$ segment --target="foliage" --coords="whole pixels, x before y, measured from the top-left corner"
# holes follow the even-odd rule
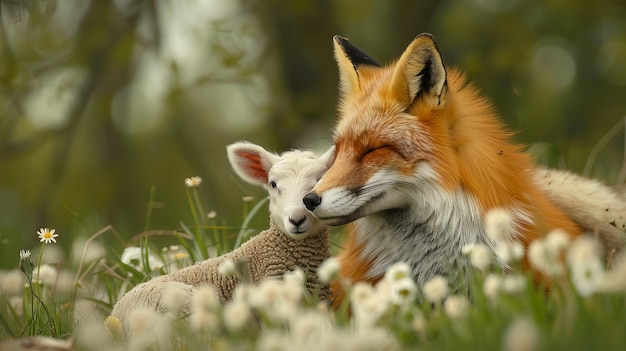
[[[255,286],[244,284],[237,288],[232,301],[222,306],[212,288],[195,289],[191,314],[180,314],[180,293],[167,291],[168,315],[158,315],[149,310],[138,309],[130,315],[128,332],[115,317],[107,317],[115,301],[125,292],[146,279],[179,269],[203,257],[205,250],[213,257],[230,250],[227,232],[238,229],[214,225],[198,218],[198,224],[167,233],[179,241],[179,245],[166,246],[159,250],[151,239],[159,233],[149,231],[134,238],[121,256],[106,256],[99,247],[107,233],[115,234],[110,226],[94,234],[83,246],[72,267],[49,263],[41,251],[35,268],[29,252],[20,252],[19,268],[1,275],[2,298],[0,304],[0,341],[32,335],[41,335],[70,340],[77,349],[94,350],[129,349],[178,350],[230,349],[235,348],[268,350],[307,349],[378,350],[412,349],[439,350],[467,348],[518,350],[562,349],[581,350],[595,349],[620,350],[626,346],[626,336],[623,332],[626,314],[626,259],[610,257],[611,269],[588,270],[603,256],[592,239],[571,242],[556,230],[538,244],[545,253],[550,249],[568,257],[566,271],[554,270],[550,292],[530,274],[521,273],[520,253],[511,254],[501,248],[494,251],[473,244],[463,249],[477,269],[467,282],[468,290],[454,288],[453,284],[440,276],[419,288],[411,278],[410,267],[401,263],[393,265],[377,286],[340,280],[349,295],[337,309],[305,292],[303,271],[288,272],[283,281],[267,280]],[[488,234],[510,245],[508,222],[500,210],[488,215]],[[319,269],[320,278],[328,280],[337,278],[338,265],[332,258]],[[201,211],[193,193],[199,187],[190,187],[187,192],[191,213]],[[555,255],[538,257],[528,254],[538,269]],[[53,248],[55,244],[43,242],[41,250]],[[70,233],[61,233],[56,240],[66,240]],[[505,272],[497,262],[504,262],[509,267]],[[563,264],[558,258],[552,265]],[[581,268],[584,279],[579,281]]]

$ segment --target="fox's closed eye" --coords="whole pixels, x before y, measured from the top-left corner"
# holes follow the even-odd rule
[[[363,157],[364,157],[369,154],[373,153],[382,149],[388,148],[390,146],[386,145],[381,145],[383,146],[372,147],[368,147],[364,153],[363,152]]]

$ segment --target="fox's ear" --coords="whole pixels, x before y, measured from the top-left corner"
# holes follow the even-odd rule
[[[333,37],[335,58],[338,65],[340,80],[340,89],[343,95],[347,95],[359,88],[359,68],[363,66],[369,66],[380,67],[379,63],[367,54],[356,47],[346,38],[337,35]]]
[[[268,174],[271,167],[280,160],[280,156],[267,151],[260,146],[246,142],[238,142],[227,146],[227,153],[229,161],[233,169],[243,180],[256,185],[265,185],[268,181]]]
[[[430,108],[435,108],[444,104],[447,89],[446,76],[446,70],[439,51],[432,35],[427,33],[424,33],[417,36],[407,48],[398,61],[395,68],[392,79],[391,86],[394,95],[401,98],[407,107],[411,105],[419,99],[425,99],[424,101]]]

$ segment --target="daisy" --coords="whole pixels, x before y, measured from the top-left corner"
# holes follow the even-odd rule
[[[45,242],[45,244],[49,244],[51,242],[56,243],[56,242],[55,238],[59,236],[58,234],[55,234],[55,229],[43,228],[41,228],[37,233],[40,240],[40,242]]]
[[[186,178],[185,181],[185,185],[190,188],[194,188],[199,187],[202,181],[202,178],[197,176],[193,176],[195,177]]]
[[[406,263],[402,262],[399,262],[394,264],[388,268],[385,274],[385,278],[391,282],[396,282],[403,279],[411,276],[411,270],[410,266]]]
[[[26,261],[31,259],[31,254],[30,250],[20,250],[19,254],[20,256],[20,261]]]

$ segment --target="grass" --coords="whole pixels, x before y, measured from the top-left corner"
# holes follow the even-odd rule
[[[175,231],[149,231],[151,208],[147,211],[145,232],[124,243],[111,226],[106,227],[91,236],[71,262],[60,264],[42,264],[41,257],[53,244],[45,244],[38,256],[16,260],[16,270],[3,273],[0,306],[0,341],[39,335],[71,341],[77,349],[94,350],[128,349],[155,350],[257,349],[270,350],[317,349],[365,350],[406,349],[440,350],[477,349],[538,350],[622,350],[626,348],[626,284],[622,284],[622,290],[597,289],[590,294],[582,294],[567,273],[556,278],[548,295],[534,281],[533,277],[521,271],[519,262],[513,262],[510,272],[504,272],[493,263],[474,273],[468,280],[469,293],[460,295],[447,290],[434,297],[428,289],[407,281],[402,265],[395,266],[396,273],[375,288],[343,282],[351,295],[352,312],[348,312],[347,304],[333,310],[314,296],[305,295],[297,274],[282,283],[269,283],[241,288],[237,298],[225,306],[210,305],[211,298],[198,299],[190,316],[173,310],[169,316],[159,316],[147,311],[139,311],[134,318],[134,334],[124,335],[115,319],[107,318],[115,301],[127,290],[155,276],[234,249],[254,231],[247,223],[267,201],[244,202],[244,217],[240,228],[217,225],[213,216],[205,216],[196,188],[190,186],[186,191],[194,225],[183,224]],[[137,246],[134,259],[104,249],[115,240],[125,247]],[[173,236],[179,244],[157,248],[154,238],[163,235]],[[513,284],[504,283],[507,277],[520,278]],[[296,298],[288,294],[294,287],[300,291]],[[69,233],[62,233],[56,240],[65,240]],[[498,281],[496,290],[490,288],[491,281]]]

